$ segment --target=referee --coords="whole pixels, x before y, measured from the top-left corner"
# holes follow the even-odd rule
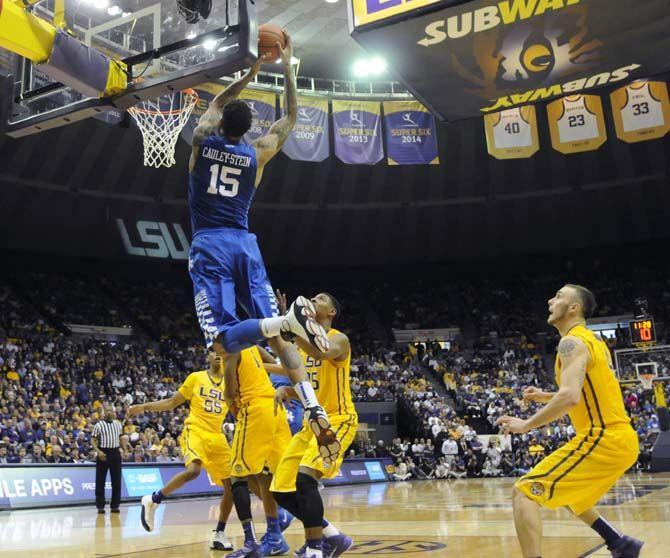
[[[98,513],[103,514],[105,506],[105,485],[108,469],[110,473],[112,488],[111,513],[119,513],[121,494],[121,473],[120,438],[122,431],[122,426],[120,421],[116,419],[114,408],[108,405],[105,409],[104,420],[94,424],[92,443],[97,453],[96,468],[96,483],[95,494]]]

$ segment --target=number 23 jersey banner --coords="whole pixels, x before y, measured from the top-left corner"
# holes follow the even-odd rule
[[[375,164],[383,158],[383,146],[381,136],[380,102],[362,101],[333,100],[332,104],[335,145],[335,155],[346,164]]]
[[[385,128],[387,147],[388,165],[423,164],[439,164],[435,123],[433,115],[417,101],[386,101],[383,103],[385,118]]]

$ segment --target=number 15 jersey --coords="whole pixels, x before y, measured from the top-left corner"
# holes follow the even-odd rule
[[[197,158],[189,179],[189,201],[192,229],[194,238],[202,229],[229,228],[248,230],[248,214],[256,189],[257,161],[255,148],[249,145],[233,143],[224,137],[212,135],[208,137],[200,144]]]

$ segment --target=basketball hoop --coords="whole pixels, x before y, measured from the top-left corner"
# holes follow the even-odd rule
[[[654,374],[641,374],[638,378],[642,384],[645,391],[650,390],[652,389],[652,385],[654,380],[656,379],[656,375]]]
[[[140,129],[143,138],[144,154],[144,165],[156,168],[163,166],[170,167],[175,164],[175,151],[178,138],[181,131],[186,124],[199,98],[196,92],[192,89],[187,89],[156,98],[143,101],[128,110]]]

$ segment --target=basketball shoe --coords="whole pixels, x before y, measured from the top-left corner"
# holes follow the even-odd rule
[[[353,546],[353,539],[341,533],[330,537],[323,537],[323,554],[324,558],[336,558],[343,554]]]
[[[279,533],[265,533],[261,539],[259,552],[263,556],[278,556],[287,554],[290,548],[283,536]]]
[[[284,318],[281,328],[282,337],[286,338],[286,335],[295,335],[312,345],[320,351],[327,352],[330,347],[330,342],[328,338],[327,333],[323,326],[316,321],[316,312],[312,302],[307,297],[299,296],[292,304]]]
[[[283,533],[290,525],[294,519],[294,517],[291,513],[284,509],[278,506],[278,515],[280,530]]]
[[[623,535],[617,544],[608,547],[613,558],[638,558],[641,550],[645,542],[626,535]]]
[[[152,495],[150,494],[142,497],[141,502],[141,523],[144,529],[149,532],[153,531],[154,527],[154,518],[155,512],[159,504],[153,503]]]
[[[309,426],[313,433],[317,441],[319,451],[325,465],[327,466],[335,462],[341,450],[341,445],[331,427],[327,415],[321,406],[317,406],[306,409]]]
[[[210,543],[210,548],[215,550],[226,551],[233,551],[233,545],[229,539],[225,535],[223,531],[213,530]]]
[[[233,552],[226,555],[226,558],[262,558],[262,554],[260,552],[260,544],[255,541],[245,541],[244,546],[236,551]]]

